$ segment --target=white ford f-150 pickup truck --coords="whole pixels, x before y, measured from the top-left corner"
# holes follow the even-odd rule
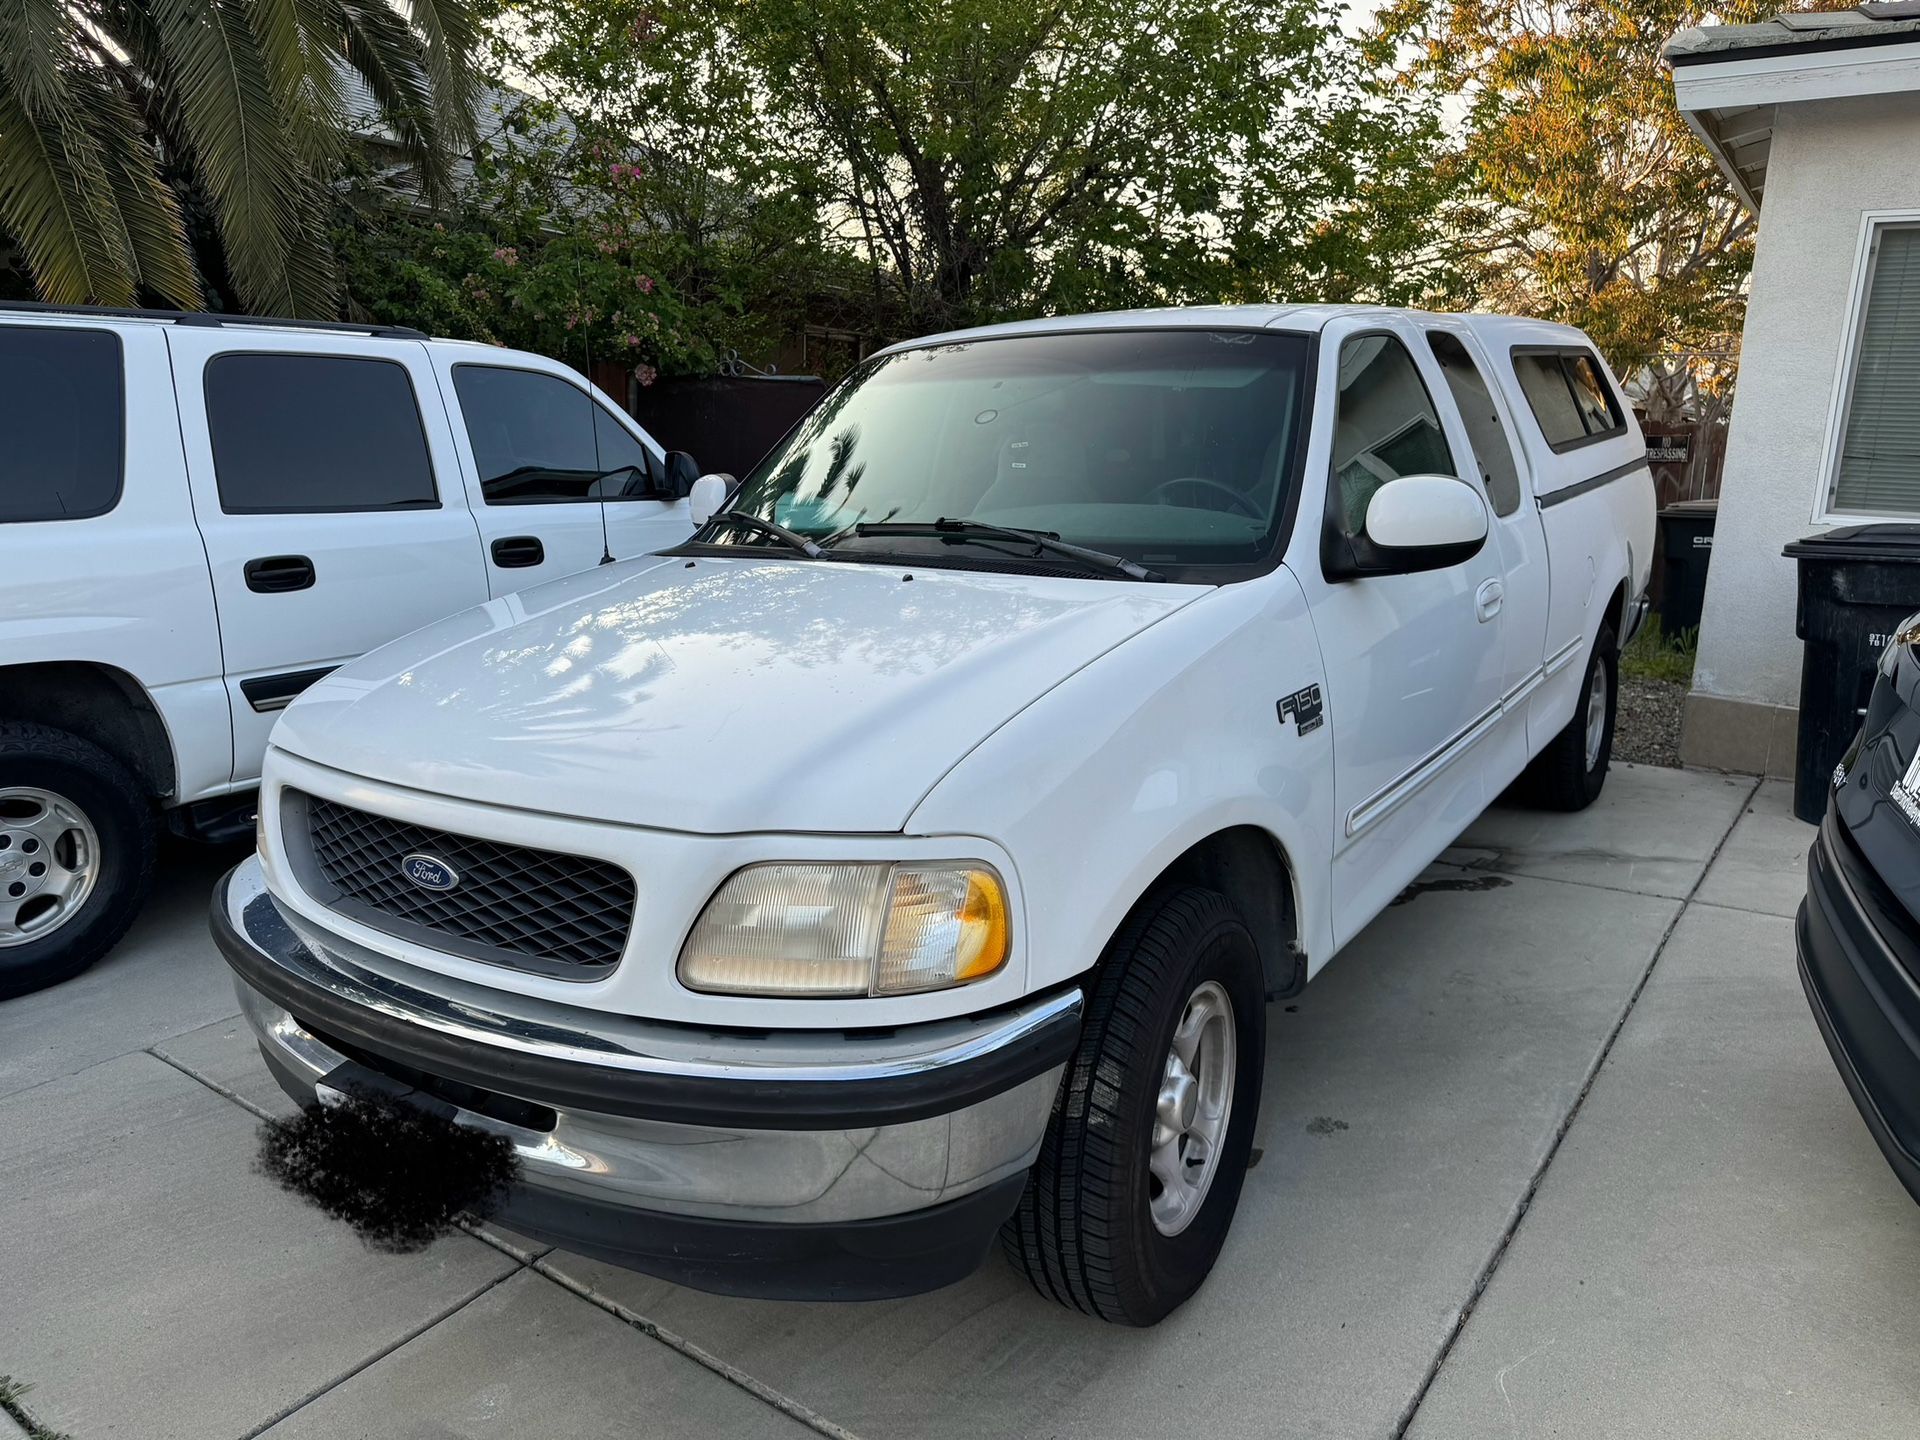
[[[979,329],[899,345],[866,361],[742,482],[696,486],[692,539],[668,551],[488,602],[349,663],[303,693],[278,723],[264,768],[259,851],[220,886],[211,919],[265,1057],[299,1100],[371,1088],[511,1138],[522,1167],[502,1221],[552,1242],[714,1290],[782,1296],[877,1296],[942,1285],[977,1266],[995,1236],[1043,1294],[1114,1322],[1154,1323],[1202,1284],[1224,1240],[1246,1172],[1263,1076],[1265,1002],[1297,992],[1494,798],[1522,776],[1541,804],[1573,810],[1596,797],[1609,764],[1618,650],[1641,616],[1655,528],[1643,441],[1614,381],[1582,333],[1525,319],[1261,305],[1100,315]]]
[[[0,999],[68,979],[106,952],[133,923],[153,871],[157,823],[198,838],[244,837],[252,827],[254,787],[270,730],[291,698],[326,671],[420,625],[511,591],[678,542],[688,533],[682,497],[697,474],[689,458],[668,453],[571,369],[549,358],[394,327],[0,302]]]

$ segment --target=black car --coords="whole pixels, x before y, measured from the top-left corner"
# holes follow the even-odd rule
[[[1882,658],[1861,731],[1835,771],[1830,802],[1809,856],[1808,896],[1798,912],[1796,929],[1801,977],[1819,1028],[1861,1113],[1900,1181],[1920,1201],[1920,628],[1918,615],[1904,624]]]

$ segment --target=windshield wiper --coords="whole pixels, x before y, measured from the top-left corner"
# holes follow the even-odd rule
[[[1089,568],[1144,581],[1164,581],[1166,577],[1160,573],[1123,557],[1063,540],[1055,533],[1015,527],[1007,527],[966,519],[941,518],[930,522],[882,522],[857,524],[851,532],[857,537],[890,536],[906,538],[975,539],[993,539],[1033,545],[1035,549],[1078,561]]]
[[[729,510],[711,517],[710,523],[728,522],[765,534],[781,540],[810,558],[821,558],[826,552],[816,542],[780,524],[740,510]]]

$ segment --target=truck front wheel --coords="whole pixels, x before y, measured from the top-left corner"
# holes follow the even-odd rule
[[[116,760],[85,739],[35,723],[0,722],[0,999],[39,989],[75,976],[109,950],[127,931],[151,883],[156,839],[152,807],[137,782]]]
[[[1264,986],[1258,953],[1248,927],[1224,896],[1201,887],[1177,886],[1161,891],[1142,905],[1116,935],[1095,977],[1077,1050],[1067,1069],[1028,1186],[1002,1237],[1006,1253],[1043,1295],[1110,1322],[1153,1325],[1195,1293],[1213,1267],[1234,1214],[1250,1154],[1264,1064]]]

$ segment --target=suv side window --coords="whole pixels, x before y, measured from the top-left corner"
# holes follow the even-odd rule
[[[1409,352],[1396,336],[1376,333],[1353,337],[1343,344],[1340,355],[1331,480],[1336,489],[1341,523],[1349,537],[1364,534],[1366,513],[1373,495],[1387,480],[1410,474],[1459,474],[1432,401]]]
[[[0,448],[0,523],[87,518],[113,510],[121,494],[125,440],[124,371],[120,338],[110,331],[29,326],[0,326]]]
[[[1518,380],[1547,442],[1556,452],[1624,432],[1625,424],[1619,405],[1594,354],[1585,350],[1546,350],[1517,348],[1511,353]]]
[[[1464,422],[1477,465],[1495,514],[1502,517],[1512,515],[1519,508],[1521,493],[1514,454],[1487,383],[1466,347],[1456,336],[1444,331],[1429,331],[1427,340],[1446,378],[1452,396]]]
[[[464,364],[454,367],[454,381],[486,504],[493,505],[552,503],[610,499],[656,498],[655,466],[646,449],[583,388],[551,374],[505,367]]]
[[[325,513],[439,507],[426,436],[411,378],[403,364],[387,359],[235,351],[212,357],[204,369],[204,397],[221,510],[231,514]]]

